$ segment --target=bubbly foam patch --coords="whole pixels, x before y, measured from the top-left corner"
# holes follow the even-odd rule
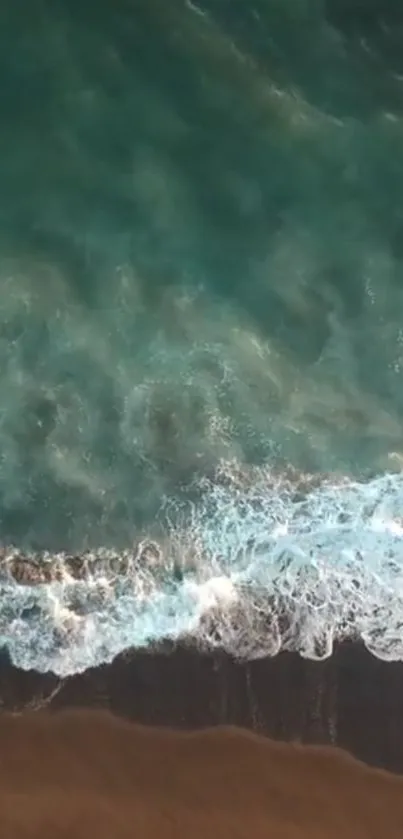
[[[20,582],[11,569],[17,553],[4,549],[0,583],[0,638],[16,666],[54,672],[63,677],[109,661],[124,649],[145,647],[165,639],[190,638],[205,648],[221,648],[236,656],[248,658],[277,654],[281,649],[294,650],[313,660],[330,657],[335,639],[360,638],[374,655],[387,660],[403,660],[403,475],[390,473],[365,482],[304,475],[277,475],[266,469],[243,471],[232,464],[223,464],[215,479],[199,487],[199,501],[177,509],[168,504],[162,512],[167,536],[150,551],[131,550],[119,554],[99,548],[80,558],[81,573],[74,575],[65,555],[19,557],[21,565],[48,566],[47,582]]]

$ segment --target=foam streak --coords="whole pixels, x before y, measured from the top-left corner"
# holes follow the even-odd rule
[[[373,654],[387,660],[403,660],[403,476],[387,474],[366,482],[295,475],[277,475],[269,470],[242,471],[231,464],[223,464],[214,480],[200,487],[199,503],[178,510],[165,507],[165,537],[161,544],[143,542],[131,550],[121,553],[100,549],[77,556],[27,554],[4,548],[1,563],[0,637],[17,666],[68,675],[113,659],[122,649],[144,647],[163,640],[189,637],[202,647],[218,647],[239,657],[251,658],[277,654],[281,649],[294,650],[313,660],[329,657],[335,640],[360,637]]]

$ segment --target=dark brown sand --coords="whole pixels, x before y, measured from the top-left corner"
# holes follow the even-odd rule
[[[339,750],[275,743],[234,728],[223,728],[190,734],[140,727],[116,718],[105,712],[77,712],[0,715],[0,834],[3,839],[57,839],[62,836],[71,839],[152,839],[183,839],[242,839],[293,839],[298,836],[313,839],[344,838],[403,839],[403,778],[369,768]]]

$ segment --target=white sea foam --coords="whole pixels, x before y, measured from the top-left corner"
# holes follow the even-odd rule
[[[57,581],[34,585],[20,585],[4,574],[0,592],[0,637],[16,665],[65,676],[108,661],[124,649],[145,647],[160,640],[190,637],[205,647],[219,647],[237,656],[251,658],[278,653],[282,649],[292,649],[311,659],[330,656],[334,641],[347,637],[360,638],[374,655],[387,660],[403,660],[403,474],[388,474],[363,482],[340,478],[274,474],[268,469],[244,471],[224,463],[213,482],[206,482],[200,489],[198,502],[178,509],[165,505],[166,534],[159,563],[138,562],[138,555],[126,553],[125,574],[120,574],[115,554],[109,566],[105,559],[77,580],[67,573]]]

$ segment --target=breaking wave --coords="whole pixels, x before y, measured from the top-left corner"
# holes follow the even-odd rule
[[[206,480],[199,485],[196,500],[178,507],[166,502],[161,510],[162,534],[158,541],[144,540],[123,553],[101,548],[75,556],[64,554],[23,554],[15,549],[3,548],[0,564],[0,639],[17,667],[53,672],[64,677],[108,661],[126,649],[144,647],[167,640],[188,639],[204,648],[220,648],[240,658],[254,658],[291,649],[312,660],[330,657],[335,640],[360,637],[372,654],[387,660],[403,660],[403,474],[387,474],[360,482],[346,477],[300,475],[291,471],[280,475],[268,469],[242,470],[229,462],[221,466],[213,481]]]

